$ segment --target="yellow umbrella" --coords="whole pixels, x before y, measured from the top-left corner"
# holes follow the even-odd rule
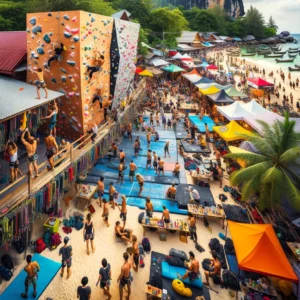
[[[201,93],[205,95],[209,95],[214,94],[220,91],[220,89],[216,88],[218,87],[212,86],[206,89],[199,89]]]
[[[238,147],[232,146],[230,146],[228,147],[230,152],[233,153],[246,153],[251,154],[252,152],[242,149]],[[247,166],[245,161],[242,159],[238,159],[237,162],[241,167],[245,168]]]
[[[146,69],[145,70],[139,73],[138,74],[142,76],[148,76],[152,77],[153,75],[151,72]]]

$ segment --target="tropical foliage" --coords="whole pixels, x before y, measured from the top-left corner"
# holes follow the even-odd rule
[[[289,201],[295,208],[300,209],[300,134],[295,132],[295,121],[291,121],[286,113],[284,121],[278,121],[271,126],[263,121],[259,121],[263,129],[263,137],[257,135],[253,136],[245,136],[245,138],[255,146],[259,153],[245,153],[227,154],[226,156],[235,160],[242,160],[246,163],[246,167],[233,173],[230,177],[231,184],[236,185],[242,185],[242,200],[247,200],[253,195],[258,194],[259,200],[259,205],[262,209],[270,207],[274,208],[280,205],[285,200]]]

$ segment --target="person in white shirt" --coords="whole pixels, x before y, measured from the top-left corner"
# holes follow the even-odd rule
[[[97,135],[98,131],[98,127],[96,123],[93,123],[93,127],[90,127],[92,128],[88,131],[86,132],[90,134],[93,133],[91,137],[92,143],[95,143],[95,139]]]
[[[196,202],[200,203],[200,196],[198,192],[195,188],[191,187],[187,189],[191,194],[193,200]]]

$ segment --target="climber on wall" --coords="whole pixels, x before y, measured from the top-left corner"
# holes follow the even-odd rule
[[[95,60],[96,66],[87,66],[87,71],[88,72],[84,73],[89,75],[89,80],[88,82],[89,84],[92,78],[94,73],[102,70],[102,68],[101,68],[105,61],[104,56],[100,54],[100,52],[96,49],[95,51],[94,49],[95,56]]]
[[[92,101],[92,105],[97,101],[99,101],[100,109],[104,108],[103,107],[102,91],[102,89],[101,88],[97,88],[97,93],[94,97]]]
[[[47,65],[45,65],[45,68],[48,69],[50,68],[50,65],[51,61],[57,60],[58,62],[61,58],[61,54],[64,50],[64,46],[63,43],[59,43],[61,44],[59,45],[58,41],[55,45],[53,42],[52,46],[53,44],[53,50],[55,53],[55,55],[51,57],[50,58],[48,61]]]

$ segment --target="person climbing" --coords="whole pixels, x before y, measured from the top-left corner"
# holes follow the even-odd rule
[[[102,110],[103,106],[102,91],[102,89],[101,88],[97,88],[97,93],[94,97],[92,101],[92,105],[95,105],[93,104],[97,101],[99,102],[100,110],[101,108],[100,112]]]
[[[27,255],[26,259],[27,263],[27,265],[24,269],[24,270],[27,274],[25,281],[25,293],[23,293],[22,292],[21,297],[27,299],[28,297],[28,293],[29,285],[32,283],[34,291],[33,293],[33,297],[35,298],[37,294],[36,290],[37,286],[36,282],[38,277],[37,274],[40,270],[40,266],[39,265],[36,261],[32,262],[32,257],[31,255]]]
[[[63,277],[65,268],[67,265],[67,278],[68,280],[71,275],[72,256],[72,246],[70,245],[68,245],[69,239],[70,238],[66,237],[64,239],[64,246],[61,247],[59,251],[59,256],[62,256],[62,267],[60,275]]]
[[[19,169],[18,150],[18,148],[16,144],[12,141],[8,140],[5,147],[5,151],[9,156],[9,163],[10,173],[11,179],[10,177],[10,182],[14,182],[17,179],[18,175],[23,176],[22,172]]]
[[[64,44],[62,43],[59,44],[58,41],[55,45],[53,42],[52,47],[53,45],[53,50],[55,53],[55,55],[51,57],[50,58],[45,66],[46,69],[49,69],[50,67],[51,62],[55,60],[58,61],[60,61],[62,57],[61,56],[61,55],[64,50]]]
[[[40,100],[40,88],[43,88],[45,92],[45,97],[47,100],[48,96],[48,91],[46,87],[46,84],[44,80],[44,74],[41,68],[38,68],[37,71],[33,70],[34,69],[29,68],[29,72],[30,71],[36,74],[37,80],[35,83],[36,83],[37,87],[37,99]]]
[[[91,220],[91,214],[88,214],[87,217],[87,221],[84,226],[83,235],[84,240],[86,243],[87,252],[88,256],[90,254],[89,249],[89,240],[91,245],[91,246],[93,254],[95,252],[95,248],[93,242],[93,241],[95,237],[95,230],[93,226],[93,222]]]
[[[39,176],[37,163],[38,155],[36,154],[37,146],[37,140],[33,137],[31,136],[29,131],[27,127],[23,133],[22,133],[21,137],[21,141],[24,145],[26,149],[27,153],[27,158],[29,175],[33,178],[34,177],[33,174],[32,165],[34,169],[36,174],[35,177],[37,177]],[[25,133],[27,133],[27,139],[28,141],[25,140]]]
[[[102,68],[101,68],[105,62],[105,59],[103,55],[102,56],[98,50],[94,50],[94,53],[96,53],[95,58],[95,60],[96,66],[87,66],[87,73],[89,76],[89,80],[88,82],[89,84],[92,78],[94,73],[97,72],[102,71]]]
[[[46,130],[45,133],[45,139],[44,139],[46,147],[46,154],[50,167],[47,168],[50,170],[54,170],[54,163],[53,156],[59,152],[58,146],[54,137],[51,135],[49,130]]]

